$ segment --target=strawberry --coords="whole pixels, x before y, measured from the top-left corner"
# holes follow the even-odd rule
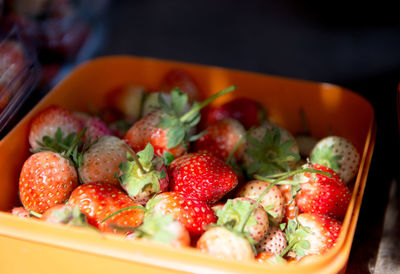
[[[87,143],[93,142],[97,141],[99,137],[109,135],[114,135],[113,133],[108,127],[104,121],[103,121],[98,117],[91,116],[85,113],[77,112],[73,112],[74,116],[78,119],[79,119],[81,123],[83,128],[87,128],[86,129],[84,137],[84,142]]]
[[[233,86],[218,92],[201,103],[195,103],[189,111],[185,110],[188,100],[187,95],[182,93],[178,88],[171,91],[171,103],[164,100],[163,96],[159,96],[158,98],[161,109],[152,112],[143,117],[128,130],[124,137],[126,141],[132,148],[136,152],[144,149],[148,142],[153,146],[157,155],[162,156],[167,152],[177,157],[185,153],[188,149],[189,141],[193,141],[199,138],[199,135],[192,136],[193,130],[200,120],[200,110],[216,98],[226,93],[233,91],[236,88]]]
[[[351,193],[348,187],[342,182],[340,178],[333,170],[318,164],[311,165],[316,170],[324,171],[332,175],[330,179],[327,175],[312,173],[303,173],[295,175],[295,179],[300,180],[301,184],[301,190],[296,197],[296,204],[301,212],[312,213],[317,213],[326,215],[340,219],[344,218],[349,203],[351,198]]]
[[[218,158],[210,154],[202,153],[190,153],[175,159],[168,167],[168,172],[170,179],[170,189],[198,199],[207,203],[212,204],[218,201],[238,184],[238,178],[230,166]]]
[[[170,214],[178,221],[183,224],[190,234],[192,236],[196,237],[203,233],[208,225],[215,223],[217,219],[211,207],[204,202],[178,192],[164,192],[153,197],[147,204],[148,211],[157,214],[169,215]]]
[[[287,246],[287,242],[285,236],[285,235],[279,228],[274,226],[270,226],[268,231],[264,236],[260,243],[255,246],[257,250],[257,252],[261,253],[262,252],[267,252],[271,254],[278,255],[279,255],[284,251]]]
[[[48,136],[53,137],[56,133],[59,128],[63,134],[68,135],[71,133],[75,133],[76,134],[81,131],[82,127],[80,121],[69,111],[61,107],[57,106],[50,106],[39,113],[35,116],[31,122],[29,132],[29,142],[32,150],[36,150],[41,146],[37,143],[42,141],[44,136]]]
[[[298,145],[300,155],[305,158],[309,157],[310,154],[313,148],[318,141],[319,140],[312,136],[308,125],[308,120],[307,122],[305,111],[302,109],[300,109],[299,114],[300,114],[300,118],[302,125],[302,130],[295,135],[296,141]]]
[[[72,208],[71,206],[64,204],[60,205],[57,205],[46,210],[41,217],[41,219],[49,223],[56,224],[65,224],[69,225],[87,227],[88,225],[86,216],[80,211],[78,207]]]
[[[91,146],[84,153],[78,169],[81,181],[83,184],[94,182],[104,182],[119,185],[119,181],[114,175],[119,172],[118,166],[123,162],[127,161],[128,146],[120,139],[113,136],[103,136],[98,139],[98,141]]]
[[[256,254],[258,255],[255,258],[257,262],[264,263],[270,263],[275,264],[284,263],[287,261],[281,257],[276,255],[273,253],[266,251]]]
[[[115,108],[117,110],[131,123],[135,122],[140,118],[142,107],[143,100],[146,95],[146,89],[142,86],[129,84],[117,88],[111,91],[107,96],[107,102],[109,102],[111,107]]]
[[[217,226],[209,229],[201,236],[197,243],[197,247],[201,252],[206,253],[214,257],[224,259],[240,261],[246,261],[254,259],[254,253],[252,248],[248,240],[240,236],[236,233],[231,231],[224,227]]]
[[[248,211],[251,210],[251,206],[255,201],[248,198],[236,198],[232,200],[228,200],[222,209],[216,211],[216,214],[218,217],[217,225],[223,226],[227,226],[232,229],[236,231],[241,228],[248,214]],[[261,241],[268,230],[269,225],[268,216],[266,212],[261,205],[257,205],[257,206],[247,220],[244,226],[244,232],[248,233],[249,237],[256,243]]]
[[[111,184],[100,182],[92,182],[94,183],[84,184],[79,186],[73,191],[69,200],[68,201],[68,205],[72,207],[78,206],[81,212],[87,216],[88,223],[96,227],[101,231],[117,232],[122,229],[131,230],[138,226],[142,223],[144,216],[144,211],[138,208],[137,204],[129,198],[130,197],[118,187]],[[104,222],[106,218],[111,216],[111,214],[116,214]],[[124,209],[123,212],[119,213],[117,211]],[[127,210],[128,207],[134,207]]]
[[[168,187],[168,178],[167,171],[165,167],[163,159],[154,155],[154,149],[149,143],[144,150],[139,152],[136,157],[134,152],[128,157],[127,162],[122,162],[119,166],[121,176],[118,177],[122,187],[134,201],[140,204],[145,205],[148,200],[155,194],[166,191]]]
[[[296,257],[303,257],[300,255],[319,255],[324,253],[335,245],[341,229],[341,223],[333,218],[326,216],[318,214],[310,213],[303,213],[298,216],[298,221],[302,227],[309,231],[305,236],[304,240],[308,241],[308,248],[304,249],[304,254],[299,255],[296,251]]]
[[[24,52],[21,44],[15,41],[9,40],[3,40],[0,45],[0,86],[4,86],[11,82],[24,68]]]
[[[193,102],[198,101],[202,99],[202,94],[201,94],[198,86],[190,75],[186,71],[175,69],[168,72],[164,77],[160,86],[160,90],[165,92],[169,92],[175,88],[179,88],[183,93],[187,94],[189,102]]]
[[[256,101],[252,99],[242,97],[238,97],[218,107],[210,109],[207,113],[205,119],[207,125],[219,120],[226,118],[232,118],[237,120],[243,125],[246,130],[250,129],[252,127],[257,127],[265,120],[266,112],[264,108],[261,104]]]
[[[200,137],[194,144],[194,151],[199,152],[199,151],[211,153],[225,161],[232,152],[236,160],[241,160],[244,150],[244,143],[242,140],[245,135],[245,131],[242,125],[236,120],[229,118],[224,118],[226,119],[219,120],[209,125],[205,130],[205,134]]]
[[[27,210],[23,207],[16,207],[11,210],[11,214],[19,217],[25,218],[29,218],[30,216],[30,214],[28,210]]]
[[[288,131],[281,127],[270,123],[264,122],[262,125],[249,131],[250,132],[246,139],[245,152],[243,158],[244,165],[249,175],[257,174],[265,176],[273,175],[278,173],[287,172],[291,170],[300,158],[297,144],[293,136]]]
[[[189,233],[181,223],[173,219],[172,215],[151,214],[153,215],[147,215],[144,220],[142,225],[136,228],[134,232],[127,235],[127,239],[134,239],[138,238],[142,239],[146,239],[163,243],[168,244],[175,247],[189,247],[191,241]]]
[[[284,220],[286,223],[288,219],[293,219],[296,217],[297,211],[297,206],[295,200],[293,196],[295,196],[293,192],[294,189],[291,188],[295,187],[289,184],[284,184],[282,185],[278,185],[279,190],[281,191],[284,197],[285,201],[285,211]],[[297,196],[297,191],[296,194]]]
[[[284,198],[281,192],[275,184],[262,198],[260,203],[264,208],[270,216],[270,220],[276,225],[280,224],[283,218],[284,214]],[[237,194],[237,197],[244,197],[249,198],[255,200],[260,196],[260,194],[270,186],[270,183],[259,180],[253,180],[248,182],[240,188]]]
[[[346,139],[342,137],[334,136],[329,136],[322,139],[314,146],[310,156],[312,163],[319,164],[323,165],[332,169],[340,176],[344,183],[348,183],[354,178],[357,173],[359,165],[360,159],[360,155],[355,147],[351,142]]]
[[[44,151],[31,155],[25,162],[20,173],[19,184],[19,192],[21,201],[25,208],[25,209],[37,212],[38,213],[42,213],[49,208],[59,204],[65,203],[74,189],[78,186],[78,178],[76,170],[71,164],[69,160],[61,156],[60,154],[48,151]]]

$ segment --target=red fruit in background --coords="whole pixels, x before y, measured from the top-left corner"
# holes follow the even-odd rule
[[[217,219],[211,207],[204,202],[178,192],[165,192],[155,196],[153,199],[148,202],[146,207],[151,211],[149,212],[159,213],[165,215],[172,215],[174,219],[182,223],[192,236],[198,236],[202,234],[207,226],[216,222]]]
[[[205,130],[205,134],[198,139],[194,144],[194,151],[199,152],[208,152],[218,157],[223,160],[226,160],[232,151],[236,149],[234,154],[235,160],[241,160],[244,150],[244,143],[246,143],[242,139],[245,134],[245,131],[242,125],[236,120],[229,118],[225,118],[209,125]],[[236,146],[240,140],[240,143],[237,148]]]
[[[78,134],[82,127],[80,121],[69,111],[59,106],[50,106],[39,113],[35,116],[31,122],[30,126],[29,135],[29,142],[32,149],[35,150],[39,148],[38,141],[41,142],[44,136],[54,137],[54,136],[59,127],[60,128],[65,137],[66,136],[71,133],[75,133]]]
[[[301,190],[296,197],[296,204],[301,212],[324,214],[339,219],[343,219],[346,213],[351,197],[351,193],[349,189],[335,172],[328,168],[318,164],[313,164],[312,168],[330,173],[332,178],[321,174],[313,173],[307,173],[301,174]]]
[[[59,204],[65,203],[74,189],[78,186],[78,178],[77,173],[74,167],[70,165],[70,161],[58,154],[53,152],[46,151],[31,155],[25,162],[20,173],[19,184],[19,192],[21,201],[26,209],[34,211],[38,213],[42,213],[49,208]]]
[[[245,128],[247,130],[254,126],[259,126],[264,119],[265,121],[265,110],[261,104],[254,100],[248,98],[240,97],[232,100],[218,107],[210,109],[206,114],[205,118],[206,124],[210,124],[218,120],[225,118],[232,118],[238,120]]]
[[[0,85],[5,86],[21,72],[24,66],[24,54],[23,50],[21,46],[18,42],[9,40],[11,41],[4,41],[0,43]]]
[[[139,209],[132,209],[126,210],[112,217],[103,223],[102,221],[107,217],[121,209],[133,206],[137,206],[137,204],[129,198],[127,194],[122,191],[119,187],[105,183],[94,182],[92,183],[81,185],[73,191],[67,204],[73,207],[78,206],[81,212],[85,214],[87,217],[89,224],[93,225],[101,231],[105,231],[117,233],[121,230],[126,230],[131,231],[142,223],[144,216],[144,211]]]
[[[198,199],[207,203],[212,204],[218,201],[238,184],[238,180],[237,176],[230,166],[218,158],[213,155],[204,153],[189,153],[191,154],[186,154],[172,161],[168,168],[168,172],[170,179],[170,189]]]
[[[160,90],[168,93],[175,88],[179,88],[182,92],[187,94],[190,102],[198,101],[202,100],[202,96],[200,92],[199,88],[192,78],[187,72],[181,70],[175,69],[177,70],[172,70],[165,75],[160,86]]]

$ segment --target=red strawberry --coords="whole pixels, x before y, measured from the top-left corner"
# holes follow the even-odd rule
[[[197,243],[197,247],[200,251],[208,254],[214,257],[224,259],[240,261],[246,261],[254,259],[254,254],[251,246],[248,240],[231,231],[226,228],[218,226],[211,228],[204,233],[200,238]]]
[[[148,142],[153,146],[156,154],[162,156],[167,152],[172,154],[174,157],[178,157],[186,152],[190,141],[196,140],[199,136],[193,136],[193,130],[200,120],[200,110],[216,98],[222,95],[233,91],[237,87],[231,86],[213,95],[202,102],[194,104],[188,111],[187,108],[188,96],[178,89],[171,90],[171,101],[167,102],[162,96],[158,96],[160,108],[144,116],[129,129],[124,138],[129,145],[136,151],[143,150],[145,146]]]
[[[59,127],[65,136],[71,133],[78,133],[82,128],[80,121],[69,111],[61,107],[57,106],[50,106],[36,115],[31,122],[29,133],[29,141],[30,145],[33,150],[37,150],[39,148],[39,144],[36,142],[42,142],[44,136],[54,137]]]
[[[321,174],[313,173],[302,173],[294,177],[301,181],[301,190],[296,197],[296,204],[301,212],[314,213],[322,214],[341,219],[345,216],[347,208],[351,198],[351,193],[347,186],[343,183],[338,175],[332,170],[318,164],[312,166],[314,169],[330,173],[332,178]]]
[[[144,220],[143,224],[135,229],[135,232],[127,234],[127,239],[134,239],[138,238],[143,239],[147,239],[171,245],[175,247],[189,247],[191,241],[190,236],[188,232],[184,226],[179,222],[173,219],[174,218],[170,215],[152,214],[154,215],[147,215]]]
[[[284,198],[281,192],[277,186],[273,186],[263,197],[260,203],[264,208],[271,216],[271,221],[276,224],[280,224],[283,218],[284,214]],[[265,189],[269,187],[270,183],[259,180],[253,180],[248,182],[240,188],[237,194],[238,197],[244,197],[252,199],[257,200],[260,195]]]
[[[161,86],[159,90],[166,92],[170,92],[173,88],[179,88],[184,93],[188,95],[189,102],[198,101],[202,99],[202,95],[200,92],[199,88],[195,82],[190,75],[186,72],[181,70],[176,69],[168,72],[162,81]]]
[[[260,243],[256,245],[256,248],[258,252],[266,252],[271,253],[275,255],[279,255],[284,251],[287,246],[287,242],[284,234],[279,228],[274,226],[270,226],[268,231],[264,236]]]
[[[330,168],[336,172],[340,176],[344,183],[350,182],[355,176],[357,174],[360,160],[360,155],[355,147],[351,142],[346,139],[342,137],[334,136],[330,136],[320,140],[314,147],[310,155],[311,162],[316,164],[320,164]]]
[[[237,120],[244,126],[246,130],[250,129],[251,127],[260,126],[261,122],[265,120],[265,110],[261,104],[254,100],[247,98],[240,97],[232,100],[216,108],[210,110],[206,115],[206,124],[210,124],[218,120],[225,118],[232,118]]]
[[[215,122],[209,125],[205,130],[205,134],[196,141],[194,145],[194,151],[198,152],[202,151],[211,153],[225,161],[235,148],[234,156],[236,160],[241,160],[244,150],[244,141],[241,139],[245,136],[245,131],[242,125],[236,120],[230,118],[226,118]],[[237,144],[239,146],[236,148]]]
[[[340,232],[341,228],[341,223],[334,219],[324,215],[309,213],[303,213],[298,216],[298,220],[301,225],[311,231],[305,238],[309,243],[310,247],[304,250],[306,255],[314,254],[318,255],[322,254],[334,246],[336,242]]]
[[[153,213],[167,215],[171,214],[173,218],[182,223],[192,236],[198,236],[204,232],[206,226],[216,222],[217,219],[213,211],[210,206],[203,202],[178,192],[165,192],[155,196],[154,198],[147,203],[146,207]]]
[[[296,200],[292,198],[291,188],[293,187],[289,184],[284,184],[286,185],[278,185],[279,190],[281,191],[284,197],[285,201],[285,216],[284,214],[285,220],[283,221],[287,222],[287,219],[294,219],[296,216],[296,208],[297,206],[295,201]]]
[[[238,178],[230,166],[218,158],[210,154],[200,153],[190,153],[182,156],[172,161],[168,168],[168,172],[170,179],[170,189],[198,199],[204,201],[209,204],[213,204],[219,200],[230,191],[238,185]]]
[[[85,214],[87,217],[89,224],[93,225],[101,231],[117,232],[121,229],[133,230],[136,227],[142,223],[144,216],[144,211],[140,209],[132,209],[126,210],[112,217],[104,222],[102,222],[105,218],[122,209],[133,206],[137,206],[137,204],[129,198],[127,194],[122,191],[119,187],[106,183],[95,182],[87,184],[81,185],[75,189],[72,193],[68,203],[72,207],[78,206],[81,212]]]
[[[27,210],[31,210],[38,213],[42,213],[49,208],[59,204],[65,203],[74,189],[78,186],[78,180],[77,173],[75,169],[68,160],[57,153],[46,151],[48,152],[41,152],[31,155],[25,162],[20,173],[19,184],[19,191],[21,202]]]
[[[244,219],[248,216],[251,206],[255,201],[251,199],[247,198],[236,198],[232,200],[228,200],[222,209],[216,211],[216,215],[218,216],[218,220],[217,224],[223,226],[227,225],[233,229],[239,231],[241,228],[240,227]],[[266,212],[261,205],[258,204],[251,215],[248,219],[245,225],[243,230],[248,233],[250,237],[254,240],[254,244],[260,242],[264,237],[267,232],[269,227],[269,223],[268,216]]]
[[[86,143],[91,142],[97,141],[99,137],[109,135],[114,135],[113,133],[108,127],[104,121],[97,117],[92,117],[89,115],[85,113],[80,113],[74,112],[74,116],[79,119],[82,125],[82,127],[86,128],[84,139],[85,144]]]
[[[112,136],[101,136],[95,144],[90,147],[83,155],[83,158],[78,169],[82,183],[100,182],[104,182],[119,185],[119,181],[114,175],[119,172],[118,166],[123,162],[127,161],[128,148],[122,139]]]
[[[150,113],[142,118],[131,127],[128,131],[123,138],[132,148],[136,152],[143,150],[149,142],[153,147],[155,152],[157,156],[163,156],[165,152],[170,152],[175,158],[183,154],[187,151],[186,144],[180,143],[179,145],[172,148],[168,148],[168,129],[164,130],[163,128],[156,126],[160,123],[162,115],[163,117],[163,113],[161,110],[157,110]]]
[[[29,218],[30,216],[29,210],[28,212],[24,207],[16,207],[12,209],[11,214],[19,217],[25,218]]]

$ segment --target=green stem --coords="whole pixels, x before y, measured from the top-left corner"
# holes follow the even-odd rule
[[[30,215],[35,216],[33,217],[41,218],[42,216],[42,214],[36,212],[31,210],[29,210]]]
[[[219,92],[209,97],[201,103],[194,106],[185,114],[180,118],[180,121],[183,123],[195,113],[199,111],[204,107],[210,103],[217,98],[223,95],[233,91],[236,89],[236,86],[234,85],[222,90]]]
[[[294,241],[286,247],[279,255],[281,257],[283,257],[288,251],[292,249],[295,244],[299,242],[298,241]]]
[[[125,143],[125,145],[129,153],[132,157],[139,168],[143,174],[147,174],[147,171],[145,170],[140,162],[138,157],[136,153]]]
[[[85,128],[79,132],[71,146],[69,148],[65,155],[65,157],[69,158],[76,146],[78,145],[80,140],[85,133],[87,129],[88,128]]]
[[[109,219],[122,212],[133,209],[139,209],[145,211],[147,211],[147,209],[142,206],[128,206],[130,207],[123,208],[111,214],[102,220],[101,223],[103,223]]]
[[[230,163],[232,159],[235,152],[236,152],[240,145],[246,137],[248,135],[244,134],[238,141],[235,145],[233,149],[230,152],[225,162],[228,164]]]

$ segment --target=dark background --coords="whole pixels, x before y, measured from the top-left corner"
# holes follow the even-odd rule
[[[315,81],[329,82],[347,87],[366,97],[375,108],[378,130],[375,149],[358,225],[354,240],[347,271],[351,273],[366,273],[373,266],[382,232],[382,224],[387,201],[389,185],[398,172],[399,139],[396,109],[396,91],[400,78],[400,22],[397,8],[392,1],[376,1],[370,4],[363,1],[270,1],[266,0],[254,1],[200,1],[148,0],[124,1],[112,1],[107,16],[108,35],[99,55],[120,54],[130,54],[219,66]]]

